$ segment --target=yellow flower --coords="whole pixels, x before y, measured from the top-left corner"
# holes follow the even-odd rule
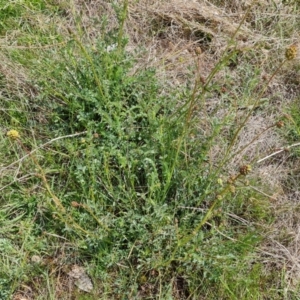
[[[290,46],[286,49],[285,56],[287,60],[292,60],[296,58],[297,54],[297,47],[296,45],[292,45]]]
[[[20,138],[19,132],[17,130],[11,129],[13,130],[9,130],[7,133],[7,136],[12,139],[16,139]]]

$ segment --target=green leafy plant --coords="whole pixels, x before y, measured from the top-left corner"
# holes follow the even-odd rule
[[[70,266],[77,264],[84,265],[94,284],[94,290],[86,298],[123,299],[198,299],[202,296],[206,299],[259,299],[267,295],[271,299],[282,299],[281,285],[265,293],[282,274],[266,274],[263,263],[257,257],[259,246],[265,238],[264,234],[275,217],[267,200],[269,191],[252,172],[263,161],[268,159],[270,154],[261,159],[245,152],[265,133],[282,127],[281,119],[256,132],[245,144],[237,145],[250,119],[265,109],[265,93],[269,85],[287,61],[295,58],[297,48],[292,46],[262,85],[260,68],[245,62],[256,59],[256,49],[240,50],[237,37],[243,25],[247,21],[256,2],[252,2],[207,77],[203,79],[198,64],[199,56],[195,59],[194,80],[172,91],[159,82],[154,68],[133,69],[137,62],[134,53],[127,51],[128,40],[124,34],[130,4],[125,1],[113,7],[118,26],[106,32],[106,21],[102,19],[102,32],[93,40],[86,33],[80,17],[72,3],[68,9],[73,13],[71,25],[62,22],[63,31],[57,30],[50,24],[46,31],[55,34],[51,42],[40,29],[26,21],[25,31],[29,35],[19,39],[29,45],[34,39],[40,45],[6,51],[11,58],[26,69],[28,86],[33,98],[24,90],[19,97],[14,90],[12,101],[4,100],[4,107],[13,113],[0,112],[6,125],[1,160],[10,159],[2,169],[3,207],[0,211],[0,244],[1,262],[11,273],[0,281],[4,299],[23,293],[22,285],[29,286],[34,297],[60,298],[65,282],[58,282],[59,278],[68,278]],[[35,6],[25,2],[25,7],[47,15],[46,7],[58,14],[68,13],[66,8],[37,1]],[[13,21],[26,17],[15,5],[9,4]],[[240,77],[241,88],[234,86],[229,94],[225,86],[229,86]],[[78,294],[79,300],[86,297],[74,285],[69,294]],[[210,100],[217,95],[218,103],[209,111]],[[0,78],[3,89],[8,89],[8,77]],[[12,26],[7,19],[3,31]],[[14,264],[11,258],[18,257],[19,265]],[[18,101],[24,104],[19,110]],[[38,279],[35,287],[33,278]]]

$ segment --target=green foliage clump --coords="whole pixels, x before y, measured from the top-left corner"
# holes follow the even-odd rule
[[[15,291],[21,281],[30,284],[30,276],[52,277],[61,272],[66,276],[67,272],[57,261],[62,260],[61,265],[84,264],[98,289],[94,297],[105,295],[110,299],[119,297],[148,299],[158,297],[169,300],[176,294],[178,299],[196,299],[205,294],[207,299],[252,299],[254,291],[258,296],[264,287],[268,287],[267,277],[259,271],[262,266],[259,262],[253,264],[256,248],[262,237],[256,232],[260,227],[254,222],[238,222],[244,217],[252,221],[264,221],[269,219],[269,211],[264,198],[258,192],[248,191],[236,182],[239,177],[246,176],[250,168],[231,176],[223,173],[224,161],[231,155],[229,151],[236,140],[228,140],[229,150],[219,166],[209,160],[209,152],[226,125],[236,129],[229,115],[222,120],[212,115],[211,122],[206,124],[211,130],[204,134],[193,114],[194,103],[202,99],[211,88],[209,84],[201,89],[199,99],[195,97],[196,91],[188,88],[165,93],[161,84],[157,81],[154,70],[144,69],[134,71],[135,59],[127,52],[123,29],[127,1],[122,9],[117,9],[119,28],[101,36],[92,45],[79,30],[70,29],[62,47],[11,51],[11,57],[28,69],[31,84],[36,95],[28,100],[21,113],[14,113],[5,119],[7,128],[17,124],[21,134],[10,140],[6,139],[6,150],[10,149],[9,156],[19,160],[18,176],[11,175],[10,182],[2,181],[8,186],[2,202],[8,202],[0,222],[12,224],[6,232],[21,259],[20,265],[12,268],[12,282],[3,277],[0,286]],[[37,252],[47,264],[34,265],[30,259]],[[257,75],[254,80],[250,73],[248,92],[256,89]],[[15,19],[21,13],[16,6],[6,7]],[[5,103],[8,109],[17,108],[17,98]],[[49,40],[38,29],[36,35],[42,44]],[[2,247],[1,251],[6,255],[13,252],[11,248]],[[211,72],[217,72],[232,54]],[[14,264],[7,262],[7,270]],[[16,278],[21,271],[23,278]],[[233,138],[240,131],[234,131]],[[62,39],[57,32],[57,40]]]

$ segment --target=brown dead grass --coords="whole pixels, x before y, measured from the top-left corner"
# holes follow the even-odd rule
[[[84,36],[92,41],[98,38],[105,32],[109,32],[112,30],[117,28],[118,22],[116,14],[110,1],[106,1],[100,0],[92,1],[76,0],[74,2],[74,6],[66,10],[69,20],[69,26],[76,28],[80,27],[84,34]],[[105,28],[102,27],[101,20],[107,17],[107,20]],[[80,24],[76,24],[75,17],[80,15]]]
[[[74,248],[67,243],[61,243],[59,248],[56,250],[52,256],[47,256],[41,257],[34,255],[29,258],[32,268],[37,267],[35,268],[43,267],[48,275],[44,276],[37,276],[33,278],[29,278],[29,282],[23,282],[15,293],[13,299],[14,300],[23,300],[46,299],[61,299],[68,300],[77,299],[81,292],[76,283],[76,278],[69,273],[76,267],[79,269],[77,257],[78,253]],[[97,292],[96,286],[93,292]],[[83,271],[85,267],[81,267]]]
[[[29,88],[28,83],[28,78],[26,70],[20,65],[16,65],[16,63],[12,63],[7,56],[2,53],[0,55],[1,64],[0,67],[0,72],[3,80],[5,84],[6,91],[10,91],[13,94],[25,93],[30,95],[33,91]]]

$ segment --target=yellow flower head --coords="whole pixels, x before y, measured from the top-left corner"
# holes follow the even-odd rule
[[[285,56],[287,60],[292,60],[296,58],[297,54],[297,47],[296,45],[292,45],[290,46],[286,49]]]
[[[20,138],[19,132],[17,130],[11,129],[13,130],[9,130],[7,133],[7,136],[12,139],[16,139]]]

